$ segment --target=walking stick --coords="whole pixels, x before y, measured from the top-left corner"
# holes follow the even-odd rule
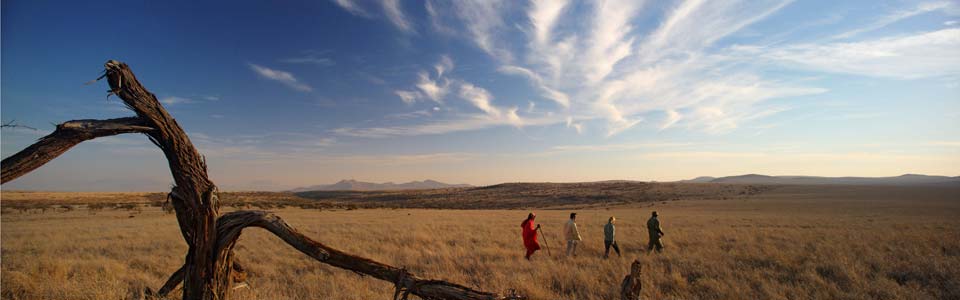
[[[541,235],[542,236],[544,241],[544,245],[547,251],[549,256],[553,256],[552,255],[549,249],[549,244],[546,240],[546,239],[545,235],[540,227],[538,227],[537,230],[539,230]]]

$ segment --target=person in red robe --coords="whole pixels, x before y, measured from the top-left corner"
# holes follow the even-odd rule
[[[534,221],[536,217],[535,213],[530,213],[527,218],[521,223],[522,233],[523,242],[526,249],[526,253],[525,257],[528,261],[531,255],[536,251],[541,249],[538,239],[537,229],[541,228],[539,224],[534,227]]]

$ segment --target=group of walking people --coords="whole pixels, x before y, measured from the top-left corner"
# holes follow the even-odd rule
[[[528,261],[532,255],[537,251],[541,249],[538,232],[542,234],[541,224],[535,224],[536,214],[531,212],[525,220],[521,223],[523,243],[526,249],[526,253],[525,257]],[[563,231],[563,236],[566,243],[566,256],[576,256],[578,247],[582,240],[576,221],[577,213],[571,213],[569,220],[565,223]],[[661,239],[664,233],[661,229],[657,212],[653,211],[651,216],[647,223],[647,228],[649,235],[649,239],[647,252],[655,250],[661,253],[663,246]],[[616,237],[616,218],[612,215],[608,220],[603,229],[604,237],[604,258],[608,258],[612,247],[617,255],[621,257],[621,252]]]

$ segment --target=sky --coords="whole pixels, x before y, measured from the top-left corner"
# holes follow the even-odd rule
[[[55,129],[53,124],[76,119],[105,119],[132,115],[116,97],[107,97],[105,82],[83,84],[98,77],[107,59],[125,61],[177,120],[207,160],[212,180],[223,190],[282,190],[349,179],[402,182],[425,179],[481,185],[509,182],[564,182],[614,180],[672,181],[697,177],[747,174],[845,176],[893,176],[909,173],[960,176],[960,1],[786,1],[782,0],[472,1],[328,0],[300,1],[45,1],[7,0],[0,3],[0,113],[3,121],[36,128],[4,128],[1,132],[3,158],[12,155]],[[162,153],[141,134],[130,134],[87,141],[28,175],[4,185],[3,189],[74,191],[166,191],[173,183]]]

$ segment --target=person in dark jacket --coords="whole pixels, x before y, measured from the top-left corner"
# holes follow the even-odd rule
[[[604,227],[604,239],[605,251],[604,258],[608,258],[611,246],[614,249],[618,256],[618,257],[622,257],[621,253],[616,241],[615,236],[615,224],[616,218],[612,216],[608,219],[608,223]]]
[[[649,235],[648,253],[652,250],[656,249],[657,253],[662,252],[663,246],[660,240],[664,234],[660,227],[660,223],[658,219],[658,215],[656,211],[653,211],[651,217],[647,223],[647,227]]]

